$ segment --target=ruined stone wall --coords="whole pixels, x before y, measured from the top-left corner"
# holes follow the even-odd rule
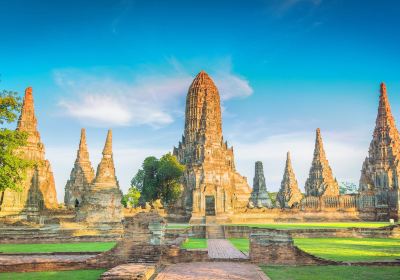
[[[250,250],[249,255],[251,262],[259,264],[276,265],[301,265],[324,264],[333,264],[336,262],[333,262],[321,259],[307,253],[301,250],[294,245],[292,237],[288,231],[264,229],[252,229],[250,236]]]
[[[287,230],[290,234],[292,238],[318,238],[322,237],[331,238],[394,238],[400,238],[400,225],[395,225],[379,228],[352,228],[330,229],[326,228],[316,229],[293,229]],[[246,226],[224,226],[224,230],[225,238],[249,238],[251,232],[254,228]]]

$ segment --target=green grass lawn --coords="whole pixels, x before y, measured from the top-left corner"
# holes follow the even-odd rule
[[[259,224],[235,224],[235,226],[245,226],[262,228],[285,229],[310,229],[329,228],[333,229],[338,228],[348,228],[352,227],[363,228],[376,228],[390,225],[390,223],[384,222],[350,222],[328,223],[315,223],[312,222],[308,223],[281,223]]]
[[[98,269],[94,270],[83,270],[61,271],[34,272],[27,272],[19,273],[15,272],[7,273],[0,273],[0,279],[5,280],[95,280],[99,279],[100,275],[106,271],[105,269]]]
[[[368,261],[391,260],[398,258],[400,258],[400,239],[370,238],[296,238],[294,240],[296,245],[303,250],[309,253],[322,258],[340,261]]]
[[[207,239],[201,238],[190,238],[185,242],[183,243],[181,247],[185,249],[206,249],[207,247]]]
[[[296,246],[313,255],[326,259],[341,261],[369,261],[392,260],[400,258],[400,239],[370,238],[296,238],[294,240]],[[244,252],[249,252],[249,240],[246,238],[232,238],[228,240],[238,249]]]
[[[228,240],[239,250],[243,252],[249,252],[249,239],[247,238],[229,238]]]
[[[185,229],[190,227],[190,225],[188,224],[171,223],[168,223],[166,227],[168,229]]]
[[[327,280],[385,280],[399,279],[400,273],[400,267],[378,266],[380,267],[352,266],[276,266],[261,266],[262,270],[273,280],[308,280],[312,279]]]
[[[62,252],[88,252],[107,251],[115,246],[116,242],[82,242],[78,243],[65,243],[43,244],[0,244],[0,253],[39,253]]]

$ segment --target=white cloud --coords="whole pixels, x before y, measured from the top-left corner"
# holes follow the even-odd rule
[[[221,95],[222,101],[237,97],[245,97],[250,96],[253,92],[253,90],[249,83],[249,81],[243,78],[229,72],[222,72],[216,74],[215,82],[218,88]]]
[[[127,79],[115,78],[110,71],[100,71],[84,72],[77,70],[58,70],[54,72],[54,80],[64,95],[58,105],[63,109],[65,114],[79,120],[87,125],[100,126],[111,126],[150,125],[154,127],[164,126],[173,122],[176,116],[184,112],[184,97],[193,79],[186,71],[177,70],[175,66],[172,72],[164,74],[133,75]],[[222,100],[226,101],[232,98],[249,96],[254,91],[246,79],[235,74],[229,70],[219,71],[213,77],[220,92]]]

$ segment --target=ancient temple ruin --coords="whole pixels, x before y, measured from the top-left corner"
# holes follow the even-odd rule
[[[392,115],[385,84],[381,83],[380,88],[379,105],[375,128],[373,132],[373,137],[369,147],[368,155],[365,160],[362,166],[361,176],[359,184],[359,192],[366,195],[373,195],[375,198],[375,206],[378,212],[378,216],[382,216],[382,219],[390,217],[394,217],[398,216],[399,207],[399,193],[400,157],[400,137],[393,115]]]
[[[297,180],[296,180],[291,161],[290,152],[287,152],[287,156],[286,161],[284,173],[280,188],[276,198],[277,203],[277,207],[284,208],[290,208],[294,206],[299,205],[303,197],[303,196],[298,186]]]
[[[116,179],[112,148],[112,133],[109,129],[103,152],[102,151],[103,156],[97,168],[96,176],[93,181],[89,186],[87,191],[84,192],[81,205],[77,207],[76,220],[80,222],[86,223],[89,227],[93,227],[97,228],[106,226],[113,228],[117,227],[122,228],[121,222],[123,219],[122,205],[121,203],[122,195],[117,178]]]
[[[316,131],[316,137],[314,153],[312,164],[309,172],[309,176],[306,182],[305,187],[306,194],[309,196],[335,196],[339,195],[339,188],[338,184],[336,180],[333,176],[332,171],[326,156],[323,145],[320,129],[318,128]]]
[[[255,175],[253,181],[253,188],[250,199],[249,206],[256,207],[265,207],[272,208],[273,206],[271,199],[267,191],[262,162],[258,160],[255,164]]]
[[[44,145],[41,141],[40,135],[37,129],[37,120],[35,115],[32,88],[28,87],[25,92],[21,114],[18,120],[17,130],[27,133],[28,136],[26,145],[18,150],[24,158],[34,161],[36,163],[34,167],[28,169],[26,178],[22,184],[22,190],[19,192],[7,189],[0,194],[1,199],[0,206],[0,216],[14,217],[17,219],[26,219],[35,218],[41,210],[58,208],[54,178],[50,163],[45,157],[45,150]]]
[[[86,130],[81,128],[81,134],[79,146],[77,153],[77,157],[73,168],[71,172],[70,177],[65,187],[65,194],[64,201],[65,205],[69,208],[73,208],[77,207],[81,204],[83,195],[88,189],[94,178],[94,169],[93,169],[89,158],[89,154],[86,141]]]
[[[218,90],[213,81],[206,72],[201,71],[193,81],[188,91],[186,101],[185,128],[182,140],[173,153],[186,168],[183,178],[184,191],[180,205],[191,219],[191,222],[203,222],[206,216],[215,216],[220,220],[226,219],[238,209],[247,207],[251,191],[245,177],[241,176],[235,169],[233,149],[224,141],[222,133],[222,124],[220,98]]]

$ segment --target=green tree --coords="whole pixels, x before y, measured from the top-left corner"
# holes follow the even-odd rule
[[[160,199],[165,205],[175,201],[179,197],[181,192],[179,180],[183,173],[185,167],[179,163],[175,156],[167,154],[158,159],[152,156],[146,158],[143,163],[142,167],[131,181],[131,185],[136,187],[141,192],[141,200],[144,202],[151,202]]]
[[[175,156],[174,156],[169,153],[161,157],[158,168],[157,176],[159,187],[159,193],[158,195],[165,204],[169,204],[175,202],[179,197],[181,193],[181,189],[179,180],[185,170],[185,166],[180,164]]]
[[[13,190],[20,191],[22,190],[22,181],[26,178],[26,169],[34,164],[29,160],[23,159],[20,152],[17,149],[26,144],[27,137],[27,133],[14,130],[10,130],[7,126],[16,120],[17,116],[21,109],[21,100],[15,92],[5,91],[5,90],[0,93],[0,126],[1,124],[0,133],[0,190],[1,194],[0,199],[0,204],[2,201],[3,191],[8,188]]]
[[[122,201],[121,201],[125,208],[126,207],[135,207],[139,204],[139,200],[141,195],[139,190],[135,187],[134,186],[130,187],[127,194],[123,195]]]
[[[159,162],[157,158],[152,156],[151,157],[147,157],[142,164],[143,174],[144,172],[141,194],[143,197],[144,201],[153,201],[157,199],[158,199],[158,190],[157,177],[157,173]]]

